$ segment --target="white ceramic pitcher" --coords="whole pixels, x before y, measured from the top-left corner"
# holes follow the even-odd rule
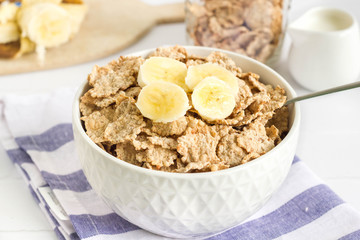
[[[320,90],[337,86],[343,84],[354,82],[358,77],[360,73],[360,36],[358,23],[352,15],[342,10],[325,7],[318,7],[310,10],[289,25],[288,32],[292,40],[292,44],[289,54],[289,69],[292,75],[298,83],[311,90]]]

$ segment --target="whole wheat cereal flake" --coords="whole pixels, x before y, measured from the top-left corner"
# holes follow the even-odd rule
[[[118,98],[121,96],[125,97],[126,96],[124,91],[119,91],[114,94],[109,95],[111,96],[105,97],[100,97],[96,98],[92,97],[90,90],[83,95],[81,99],[83,103],[93,104],[101,108],[106,107],[116,102],[117,98]]]
[[[273,111],[269,112],[266,112],[261,115],[254,120],[253,121],[253,122],[257,121],[261,124],[265,126],[265,125],[268,121],[270,119],[273,117],[274,113]]]
[[[182,156],[181,159],[183,163],[197,162],[201,162],[205,161],[209,163],[217,163],[221,161],[216,154],[216,147],[220,138],[216,133],[210,131],[210,127],[206,127],[209,131],[204,130],[200,131],[195,131],[195,133],[190,133],[193,131],[187,131],[187,133],[177,139],[178,143],[177,150]]]
[[[97,105],[99,107],[106,107],[116,102],[119,97],[125,97],[125,92],[123,91],[118,91],[117,93],[113,94],[108,97],[103,98],[99,98],[95,101],[95,105]]]
[[[148,56],[151,57],[166,57],[170,58],[183,62],[185,62],[187,58],[187,52],[185,48],[181,46],[175,45],[177,46],[167,47],[157,48],[153,53]]]
[[[206,123],[206,122],[199,118],[194,117],[190,115],[188,117],[187,115],[188,124],[185,133],[186,134],[202,133],[205,134],[211,132],[213,135],[212,129]]]
[[[130,141],[131,143],[135,148],[135,149],[139,151],[140,150],[148,149],[154,147],[154,144],[149,140],[147,135],[142,133],[141,133],[137,135],[135,139],[131,139]]]
[[[249,99],[248,106],[245,110],[249,110],[248,114],[254,114],[258,112],[260,112],[264,109],[265,105],[271,101],[271,96],[266,92],[260,92],[256,93]]]
[[[113,70],[106,66],[104,67],[100,67],[96,65],[93,69],[91,73],[89,74],[88,79],[90,86],[93,86],[93,88],[89,90],[91,95],[95,98],[98,97],[107,97],[117,92],[124,83],[127,85],[130,81],[132,85],[132,82],[136,79],[127,79],[126,82],[123,81],[122,76],[120,76],[113,71]]]
[[[102,142],[107,140],[104,137],[104,132],[110,122],[108,118],[107,118],[98,111],[96,111],[90,114],[91,115],[81,117],[81,121],[82,119],[84,121],[87,135],[96,143]]]
[[[205,62],[205,60],[201,59],[188,59],[186,63],[187,68],[191,67],[189,66],[194,66],[202,64],[206,63]]]
[[[238,75],[238,77],[246,82],[246,83],[250,88],[253,93],[260,92],[265,92],[266,90],[265,85],[259,81],[260,77],[259,75],[251,72],[247,72],[249,73],[245,73]]]
[[[105,139],[115,144],[127,141],[130,141],[131,139],[135,139],[137,135],[141,132],[141,128],[146,125],[145,124],[145,123],[142,116],[134,115],[126,115],[124,114],[119,117],[113,122],[109,123],[105,130],[104,135]]]
[[[214,125],[210,127],[217,133],[220,138],[221,138],[230,134],[238,131],[238,130],[233,128],[232,126],[222,125]]]
[[[145,124],[145,125],[142,129],[141,133],[143,133],[147,135],[148,136],[159,136],[159,135],[151,130],[153,123],[151,120],[152,119],[144,118]]]
[[[246,115],[245,110],[241,110],[241,111],[236,112],[236,114],[231,115],[228,117],[224,119],[210,120],[205,119],[206,122],[210,124],[218,124],[230,126],[236,127],[241,126],[239,123],[242,122]]]
[[[224,136],[220,141],[217,150],[218,157],[227,164],[231,166],[236,166],[242,164],[251,160],[259,156],[264,154],[270,150],[275,146],[275,141],[278,141],[277,129],[273,126],[267,129],[259,122],[251,123],[241,131]]]
[[[173,150],[163,148],[156,146],[137,153],[136,156],[136,160],[140,162],[145,162],[149,163],[154,166],[156,166],[158,170],[159,169],[164,166],[168,167],[174,164],[174,160],[177,159],[177,152]]]
[[[96,105],[82,102],[83,101],[80,101],[79,106],[80,111],[82,115],[83,116],[87,116],[94,112],[94,111],[98,111],[99,109]]]
[[[114,144],[132,140],[136,138],[136,136],[140,133],[142,128],[146,125],[140,112],[137,108],[133,100],[126,98],[117,105],[113,115],[113,122],[109,123],[109,124],[105,130],[105,134],[104,135],[106,139]]]
[[[222,124],[231,126],[236,127],[240,127],[248,124],[257,119],[262,119],[265,121],[271,118],[274,112],[269,108],[265,108],[265,106],[269,105],[270,97],[268,94],[264,94],[258,93],[253,96],[246,101],[244,105],[245,109],[232,114],[228,118],[224,119],[220,119],[213,121],[208,121],[209,123],[216,124]],[[259,99],[257,98],[259,95]]]
[[[274,139],[268,137],[266,130],[263,124],[260,123],[255,121],[254,123],[250,123],[247,127],[245,127],[241,133],[239,138],[237,138],[237,144],[243,148],[249,153],[253,152],[257,153],[261,155],[267,152],[272,149],[275,145],[274,144]]]
[[[266,135],[271,139],[273,140],[275,145],[276,145],[281,142],[281,138],[279,129],[278,129],[273,125],[269,126],[271,127],[265,127],[266,131]]]
[[[140,117],[142,116],[141,113],[135,104],[135,100],[131,98],[127,97],[125,98],[116,99],[118,100],[115,108],[114,119],[116,119],[121,116],[126,115],[136,115]]]
[[[98,111],[102,114],[100,115],[102,115],[106,117],[110,122],[114,121],[114,118],[115,110],[114,106],[109,106],[105,107]]]
[[[120,74],[124,74],[125,77],[130,76],[137,77],[141,64],[143,64],[145,60],[141,57],[137,56],[121,56],[116,60],[111,61],[108,65],[115,73]],[[128,87],[124,88],[125,89]]]
[[[184,132],[187,127],[188,122],[187,121],[186,117],[182,117],[174,121],[166,123],[158,122],[153,122],[151,129],[151,131],[159,135],[164,137],[169,136],[176,135],[180,135]]]
[[[264,104],[263,112],[273,112],[277,109],[281,107],[285,104],[287,98],[285,94],[285,90],[279,86],[277,86],[274,88],[270,85],[266,85],[267,91],[270,96],[270,101]]]
[[[89,85],[94,87],[90,91],[92,97],[108,97],[114,94],[120,90],[124,90],[131,86],[136,84],[136,79],[140,65],[142,64],[143,60],[141,57],[121,57],[117,60],[110,63],[104,67],[95,66],[91,72],[88,77]]]
[[[173,138],[167,137],[149,136],[147,139],[154,145],[156,145],[166,149],[171,149],[176,150],[177,148],[177,140],[176,140]]]
[[[236,114],[245,109],[246,108],[247,108],[249,100],[250,99],[254,96],[253,95],[250,88],[249,87],[243,80],[239,79],[238,82],[239,90],[237,95],[235,99],[236,104],[234,109],[232,113],[232,116],[236,116]]]
[[[241,73],[241,69],[240,68],[236,66],[235,62],[229,57],[223,53],[219,52],[212,52],[206,59],[206,61],[211,63],[215,63],[229,70],[230,71],[234,71],[232,70],[237,69],[238,72]]]
[[[276,109],[274,114],[272,118],[266,123],[266,126],[269,126],[274,125],[279,131],[279,136],[281,136],[289,131],[289,111],[287,106],[283,106],[283,107]]]
[[[133,145],[127,142],[126,143],[122,143],[116,144],[115,153],[116,153],[116,157],[122,160],[136,165],[141,166],[141,162],[137,161],[136,158],[137,151],[135,149]]]
[[[232,133],[221,138],[217,147],[217,156],[224,162],[231,166],[235,166],[240,165],[242,160],[247,154],[247,153],[244,148],[243,148],[237,144],[237,140],[240,136],[240,134],[238,133]]]
[[[126,88],[125,95],[131,98],[136,99],[138,96],[141,90],[141,87],[135,86],[136,87],[131,87],[127,89]]]
[[[92,97],[90,91],[87,91],[82,97],[81,95],[80,101],[83,103],[97,105],[95,104],[96,98]]]
[[[238,128],[249,124],[256,121],[263,123],[261,124],[266,124],[267,121],[273,116],[273,112],[272,111],[268,112],[263,112],[261,111],[253,113],[247,110],[245,110],[245,115],[243,119],[236,124],[236,128],[237,126]]]

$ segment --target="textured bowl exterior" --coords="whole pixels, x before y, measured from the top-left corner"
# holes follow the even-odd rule
[[[286,138],[272,150],[259,158],[243,165],[215,172],[185,174],[187,173],[170,173],[151,170],[135,166],[111,156],[91,141],[84,131],[80,122],[79,103],[79,98],[88,86],[85,81],[78,92],[74,103],[73,118],[74,137],[79,157],[85,174],[91,186],[115,212],[130,222],[144,229],[163,236],[179,238],[204,237],[218,233],[239,224],[263,206],[285,179],[290,167],[294,156],[298,138],[300,117],[299,107],[296,103],[291,109],[291,117],[292,127]],[[289,97],[294,97],[295,93],[283,78],[269,68],[262,64],[243,56],[224,51],[234,59],[236,63],[246,71],[252,71],[260,74],[262,81],[275,85],[280,85],[284,87]],[[190,53],[205,56],[216,49],[200,47],[186,47]],[[132,54],[145,56],[154,49]]]

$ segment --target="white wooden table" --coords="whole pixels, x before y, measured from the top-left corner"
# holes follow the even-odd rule
[[[320,177],[337,193],[346,201],[351,203],[356,209],[360,210],[360,158],[359,154],[360,146],[360,88],[305,101],[301,103],[302,118],[300,137],[297,151],[297,155]],[[42,92],[47,92],[60,87],[77,87],[87,75],[95,64],[103,65],[121,55],[148,48],[156,47],[163,45],[186,44],[185,35],[185,27],[183,23],[159,26],[134,45],[115,55],[95,61],[61,69],[5,76],[0,76],[0,97],[7,93],[22,94],[30,94]],[[37,240],[42,239],[57,239],[50,226],[30,194],[26,185],[0,145],[0,240],[21,239]],[[309,7],[321,5],[336,6],[352,12],[360,22],[360,2],[356,0],[347,0],[341,1],[331,0],[293,0],[292,9],[290,13],[290,21],[297,17]],[[286,36],[281,63],[275,69],[289,81],[299,95],[309,92],[294,81],[289,74],[286,61],[290,40]],[[3,136],[0,128],[0,138]],[[163,0],[170,2],[174,0]]]

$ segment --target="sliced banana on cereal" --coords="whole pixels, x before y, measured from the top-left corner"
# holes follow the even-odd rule
[[[235,98],[232,89],[225,82],[214,76],[204,78],[200,83],[199,82],[196,86],[191,96],[192,103],[195,108],[202,118],[212,121],[213,120],[224,119],[229,116],[232,112],[235,106]]]
[[[142,115],[156,122],[171,122],[176,120],[185,115],[186,112],[189,108],[189,101],[186,93],[183,88],[173,83],[162,81],[153,81],[141,89],[136,105],[142,114]]]
[[[192,90],[194,90],[197,85],[204,79],[207,77],[213,76],[216,77],[227,84],[230,88],[234,96],[236,96],[238,92],[238,78],[231,72],[225,68],[213,63],[204,63],[206,64],[202,64],[189,67],[187,75],[185,79],[186,85]]]
[[[139,72],[137,80],[139,85],[143,87],[155,81],[164,81],[168,82],[173,83],[181,87],[188,92],[189,90],[185,82],[185,78],[187,74],[187,68],[185,64],[177,60],[165,57],[151,57],[145,61],[141,66]]]

